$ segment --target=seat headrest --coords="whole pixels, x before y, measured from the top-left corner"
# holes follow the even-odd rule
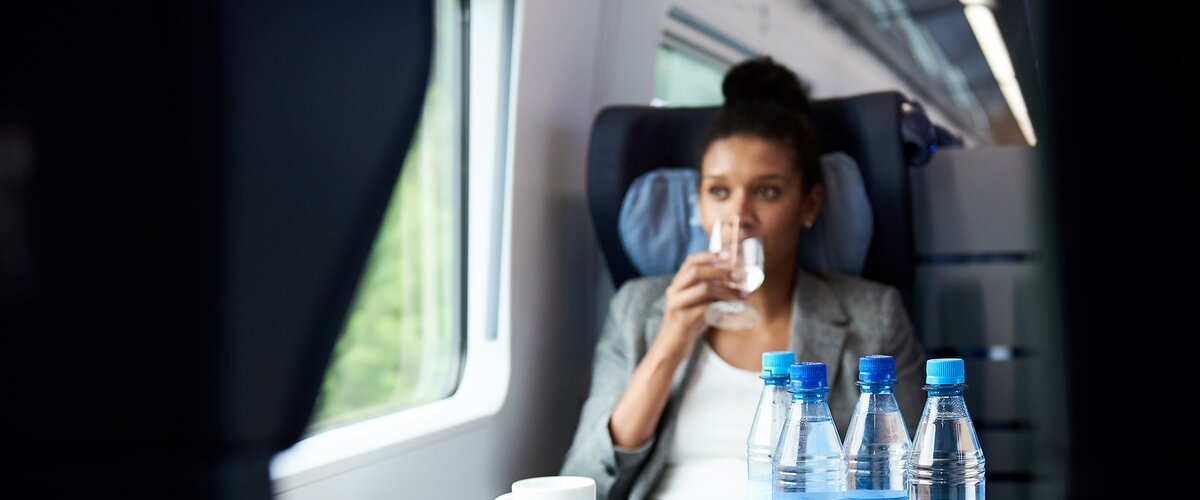
[[[618,227],[621,244],[632,263],[643,276],[673,274],[688,254],[704,250],[708,247],[706,234],[701,225],[697,201],[698,187],[698,170],[688,167],[664,167],[649,171],[635,179],[623,198],[618,218]],[[871,207],[857,163],[847,154],[836,152],[821,156],[825,194],[821,211],[812,228],[806,231],[800,240],[797,256],[801,265],[810,271],[823,272],[830,271],[857,276],[861,275],[871,241],[874,221]]]

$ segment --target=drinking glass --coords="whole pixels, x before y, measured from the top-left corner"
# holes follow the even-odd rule
[[[725,260],[721,263],[724,268],[742,270],[742,279],[724,283],[729,287],[748,293],[755,291],[762,285],[765,277],[763,267],[763,246],[758,238],[747,236],[741,225],[740,216],[726,216],[715,221],[710,236],[709,251],[725,255]],[[740,330],[752,328],[759,320],[760,315],[751,305],[739,300],[726,300],[711,303],[705,312],[705,318],[708,324],[721,329]]]

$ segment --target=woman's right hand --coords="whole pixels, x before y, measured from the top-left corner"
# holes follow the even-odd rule
[[[735,282],[741,279],[739,270],[730,269],[719,255],[711,252],[697,252],[688,256],[682,264],[666,290],[663,323],[658,336],[682,352],[686,356],[697,338],[706,327],[704,313],[709,304],[723,300],[746,300],[748,295],[729,286],[728,282]]]

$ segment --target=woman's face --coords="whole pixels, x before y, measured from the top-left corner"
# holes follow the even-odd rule
[[[819,211],[823,192],[819,184],[806,194],[803,189],[801,171],[794,163],[792,150],[783,142],[744,135],[736,135],[712,142],[702,159],[699,201],[701,218],[706,232],[710,232],[714,221],[723,216],[740,215],[743,232],[748,236],[758,236],[763,243],[765,262],[767,270],[785,268],[789,261],[795,262],[797,245],[801,229],[816,218]]]

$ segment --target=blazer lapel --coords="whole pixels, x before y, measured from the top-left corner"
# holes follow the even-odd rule
[[[826,364],[829,383],[837,379],[840,366],[840,356],[846,339],[848,319],[840,300],[826,283],[816,276],[798,268],[793,294],[793,306],[791,322],[790,343],[798,361],[818,361]]]

